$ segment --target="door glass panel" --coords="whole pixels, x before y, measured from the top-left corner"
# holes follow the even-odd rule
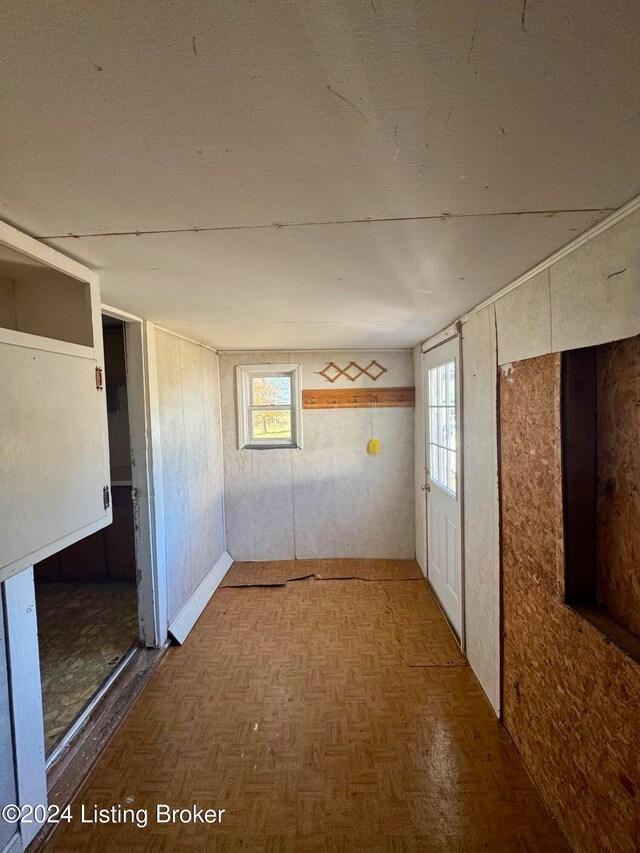
[[[457,448],[457,430],[455,400],[456,364],[453,360],[429,370],[428,378],[429,386],[428,392],[429,406],[429,475],[432,480],[455,496],[457,492],[456,452]]]

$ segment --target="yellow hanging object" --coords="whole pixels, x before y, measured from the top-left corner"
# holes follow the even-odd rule
[[[367,450],[368,454],[373,455],[378,455],[380,452],[380,443],[377,439],[373,438],[368,442]]]

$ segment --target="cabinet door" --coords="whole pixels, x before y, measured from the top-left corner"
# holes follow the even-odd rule
[[[0,275],[5,281],[0,297],[4,311],[0,311],[0,581],[111,523],[111,509],[106,505],[104,489],[109,483],[107,424],[105,390],[96,388],[96,367],[103,365],[99,290],[95,273],[0,222]]]

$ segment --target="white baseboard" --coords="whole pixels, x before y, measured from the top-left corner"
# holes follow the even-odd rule
[[[8,843],[3,850],[2,853],[23,853],[23,847],[21,838],[18,830],[16,833]]]
[[[168,629],[169,633],[179,644],[183,644],[185,640],[213,594],[233,562],[232,558],[227,551],[224,551],[209,572],[201,582],[176,617],[170,624]]]

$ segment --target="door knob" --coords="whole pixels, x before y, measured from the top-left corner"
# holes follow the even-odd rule
[[[429,485],[428,483],[421,486],[422,491],[426,491],[429,492],[430,490],[430,483]]]

